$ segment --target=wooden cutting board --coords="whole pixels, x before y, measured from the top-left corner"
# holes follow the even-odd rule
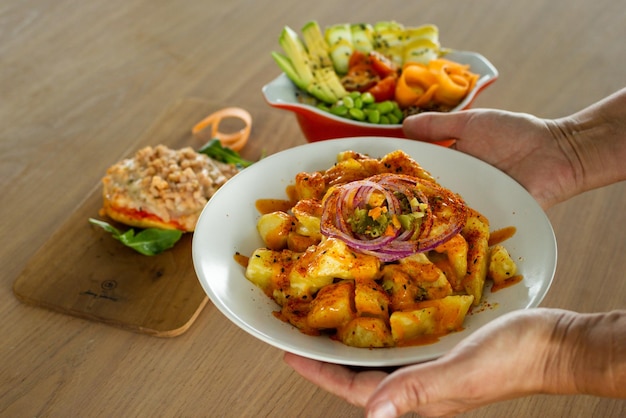
[[[190,327],[208,301],[194,271],[191,249],[192,234],[187,234],[171,249],[152,257],[144,256],[124,246],[99,227],[95,227],[88,222],[89,217],[102,219],[97,215],[102,203],[100,181],[92,191],[54,234],[29,261],[25,269],[14,282],[13,290],[17,298],[25,303],[155,336],[168,337],[180,335]],[[172,148],[192,147],[197,148],[202,145],[191,137],[191,127],[204,117],[219,109],[200,99],[184,99],[175,104],[162,115],[120,159],[133,155],[136,150],[146,145],[165,144]],[[129,227],[115,224],[124,231]]]

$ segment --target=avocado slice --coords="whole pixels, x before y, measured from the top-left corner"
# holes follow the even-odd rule
[[[321,29],[316,21],[310,21],[305,24],[302,29],[302,34],[310,59],[310,65],[314,71],[321,68],[329,67],[333,65],[328,52],[328,45],[322,35]]]
[[[294,84],[299,88],[303,90],[307,90],[307,85],[300,77],[289,58],[282,54],[277,52],[272,52],[271,54],[273,58],[278,65],[281,69]]]
[[[303,40],[300,39],[295,31],[287,26],[283,30],[278,41],[285,53],[272,52],[272,56],[279,66],[298,88],[307,92],[318,100],[331,104],[348,94],[334,70],[332,61],[328,52],[328,46],[316,21],[309,21],[302,28]]]
[[[280,45],[291,62],[293,68],[299,80],[296,84],[309,85],[313,80],[313,74],[309,65],[309,58],[307,50],[296,32],[288,26],[286,26],[281,33],[279,40]]]

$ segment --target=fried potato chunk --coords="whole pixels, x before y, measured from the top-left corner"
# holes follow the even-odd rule
[[[379,272],[380,260],[374,256],[354,252],[341,240],[333,238],[328,238],[315,247],[309,247],[293,265],[289,273],[289,282],[297,294],[314,294],[324,286],[331,284],[336,279],[374,278]]]
[[[296,224],[296,219],[285,212],[279,211],[261,215],[261,216],[257,222],[257,230],[266,247],[272,250],[281,250],[288,247],[288,239]]]
[[[357,317],[338,330],[337,336],[344,344],[355,347],[368,348],[377,348],[393,346],[393,339],[390,330],[385,321],[379,318],[369,317]]]
[[[517,267],[506,248],[502,245],[496,245],[491,248],[489,266],[487,275],[495,284],[500,284],[513,277],[517,274]]]
[[[439,299],[420,302],[415,304],[413,309],[409,310],[393,312],[390,318],[390,324],[393,338],[396,345],[410,342],[411,340],[424,335],[444,335],[450,332],[457,331],[461,329],[467,313],[473,302],[473,296],[469,295],[454,295]]]
[[[353,305],[354,291],[355,286],[353,281],[340,281],[323,287],[318,293],[315,298],[311,303],[307,317],[308,325],[315,328],[324,329],[329,329],[338,328],[346,324],[356,316]]]
[[[466,224],[461,233],[468,243],[468,254],[467,258],[468,262],[467,273],[463,279],[462,283],[466,292],[474,297],[473,305],[478,305],[481,300],[489,262],[488,255],[489,250],[488,243],[490,231],[489,230],[489,220],[474,209],[470,209]]]

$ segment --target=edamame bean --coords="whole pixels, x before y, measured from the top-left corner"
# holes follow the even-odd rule
[[[367,92],[366,92],[362,94],[361,95],[361,96],[363,103],[367,104],[371,104],[375,102],[375,98],[374,97],[371,93]]]
[[[377,105],[379,112],[383,115],[387,114],[393,111],[393,103],[390,101],[384,101],[377,104]]]
[[[342,105],[334,105],[330,108],[330,112],[338,116],[346,116],[348,113],[348,109],[346,106]]]
[[[391,113],[387,114],[388,119],[390,124],[397,124],[399,123],[399,119],[397,117],[392,111]]]
[[[374,109],[366,109],[366,113],[368,122],[371,123],[376,124],[380,123],[380,113],[378,110]]]
[[[343,104],[346,108],[350,109],[354,107],[354,100],[350,95],[346,96],[342,99]]]
[[[359,121],[367,122],[373,124],[398,124],[402,122],[404,116],[396,101],[390,100],[380,102],[376,102],[374,96],[368,92],[362,93],[355,91],[348,94],[331,106],[325,105],[318,105],[318,108],[329,112],[337,116],[343,117]]]
[[[356,108],[350,108],[349,111],[349,115],[353,118],[359,121],[363,121],[365,120],[365,116],[364,112],[360,109]]]

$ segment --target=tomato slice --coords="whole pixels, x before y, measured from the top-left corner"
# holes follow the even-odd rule
[[[354,50],[351,55],[349,59],[348,67],[348,71],[352,68],[361,65],[369,65],[368,60],[368,58],[366,54],[360,51],[356,50]]]
[[[346,90],[364,92],[369,91],[374,97],[376,101],[393,100],[398,74],[398,66],[386,57],[378,52],[372,51],[367,54],[355,50],[350,57],[348,72],[341,80]]]
[[[368,56],[370,64],[376,74],[377,74],[383,79],[389,76],[398,76],[398,66],[388,58],[382,54],[376,51],[371,51]]]
[[[380,102],[394,99],[397,79],[396,75],[389,75],[368,90],[374,97],[376,102]]]
[[[346,90],[364,92],[377,84],[379,80],[379,78],[373,69],[367,55],[359,51],[355,50],[350,57],[348,71],[346,75],[340,80]]]

